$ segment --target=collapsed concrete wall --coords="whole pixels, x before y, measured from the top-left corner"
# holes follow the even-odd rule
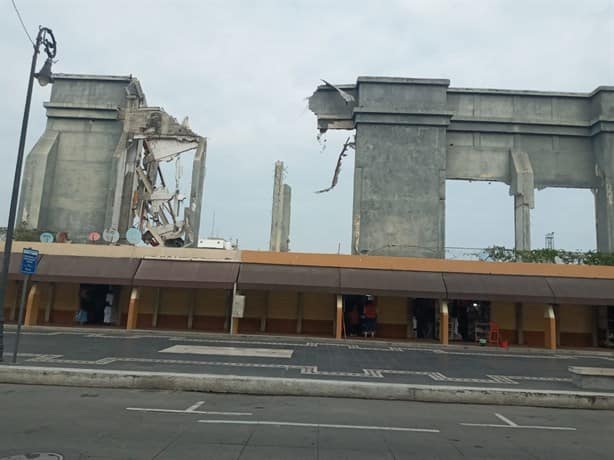
[[[27,227],[56,233],[65,232],[72,241],[85,241],[90,232],[116,231],[123,237],[129,228],[136,227],[149,243],[180,246],[193,244],[198,238],[204,179],[206,139],[190,130],[186,123],[181,124],[162,109],[148,106],[139,81],[134,77],[56,74],[49,103],[45,103],[48,116],[46,130],[27,157],[20,201],[20,219]],[[176,161],[186,151],[194,151],[189,198],[182,196],[178,190],[165,182],[159,164],[165,161]]]

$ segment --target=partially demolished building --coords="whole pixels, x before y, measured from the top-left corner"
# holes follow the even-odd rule
[[[205,169],[206,139],[192,131],[185,122],[180,123],[160,108],[148,106],[139,81],[131,76],[104,76],[56,74],[50,100],[45,104],[48,119],[46,129],[27,157],[20,199],[20,222],[27,228],[61,234],[76,242],[86,241],[92,232],[108,235],[111,240],[124,237],[130,228],[136,228],[144,241],[154,246],[195,246],[198,238]],[[181,157],[194,152],[188,197],[179,191],[183,187]],[[165,161],[175,163],[175,178],[164,177],[162,165]]]

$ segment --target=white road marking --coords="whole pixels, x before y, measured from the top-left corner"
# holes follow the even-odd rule
[[[201,354],[206,355],[236,356],[247,357],[289,358],[293,356],[293,350],[289,349],[256,348],[238,347],[226,347],[204,346],[182,345],[175,345],[159,351],[161,353]]]
[[[250,412],[236,412],[214,411],[198,411],[197,409],[203,405],[206,401],[199,401],[184,410],[167,409],[149,408],[143,408],[127,407],[126,410],[133,411],[148,412],[171,413],[193,414],[212,415],[241,416],[250,416],[254,414]]]
[[[212,411],[198,411],[194,410],[190,411],[186,410],[159,409],[149,408],[135,408],[129,407],[125,410],[133,411],[146,412],[169,413],[193,414],[210,415],[235,416],[250,416],[254,413],[244,412],[234,412]]]
[[[270,421],[235,420],[198,420],[199,423],[216,424],[254,425],[281,426],[304,427],[343,429],[366,430],[395,431],[410,432],[440,433],[439,429],[415,428],[396,427],[380,426],[372,426],[352,425],[330,424],[304,423],[296,422]]]
[[[498,413],[495,413],[494,415],[505,423],[512,427],[517,427],[518,425],[502,415]]]
[[[199,408],[200,407],[204,404],[204,401],[198,401],[198,402],[191,406],[187,409],[186,408],[186,412],[192,412]]]
[[[519,429],[533,429],[542,430],[565,431],[576,431],[576,428],[572,427],[544,426],[523,425],[519,425],[515,423],[508,418],[498,413],[494,413],[495,416],[505,423],[504,425],[498,424],[490,424],[468,423],[459,423],[463,426],[480,427],[504,428]]]

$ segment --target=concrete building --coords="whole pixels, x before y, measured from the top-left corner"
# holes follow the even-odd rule
[[[46,129],[26,159],[20,202],[20,221],[29,228],[56,233],[66,232],[72,241],[86,241],[90,232],[118,231],[123,237],[129,228],[136,227],[155,244],[190,245],[198,240],[204,176],[206,140],[189,129],[186,123],[179,123],[160,108],[148,106],[139,81],[131,76],[112,76],[56,74],[50,100],[45,104],[48,119]],[[160,162],[177,161],[186,151],[195,151],[189,197],[181,196],[168,177],[166,183],[159,167]]]
[[[331,129],[356,129],[352,253],[440,258],[444,257],[445,213],[445,184],[448,179],[498,181],[508,184],[514,199],[515,245],[516,249],[530,249],[530,211],[534,206],[534,188],[557,187],[592,189],[595,196],[597,250],[614,253],[614,87],[600,87],[590,93],[568,93],[461,88],[451,88],[449,80],[376,77],[359,77],[355,84],[334,86],[330,84],[319,86],[310,99],[310,108],[317,116],[317,126],[321,132]]]

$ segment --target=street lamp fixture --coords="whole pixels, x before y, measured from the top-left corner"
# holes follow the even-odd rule
[[[32,92],[34,77],[38,80],[41,87],[54,82],[51,68],[57,51],[57,44],[52,30],[46,27],[40,27],[35,41],[29,77],[18,151],[17,156],[6,234],[2,263],[2,269],[0,273],[0,363],[3,359],[4,345],[3,331],[4,327],[4,309],[6,288],[8,281],[8,276],[12,246],[21,176]],[[44,48],[47,58],[39,73],[35,73],[37,59],[41,46]]]
[[[38,81],[40,85],[44,87],[50,83],[54,83],[54,80],[51,69],[53,62],[51,58],[47,58],[43,66],[39,72],[34,75],[34,76]]]

